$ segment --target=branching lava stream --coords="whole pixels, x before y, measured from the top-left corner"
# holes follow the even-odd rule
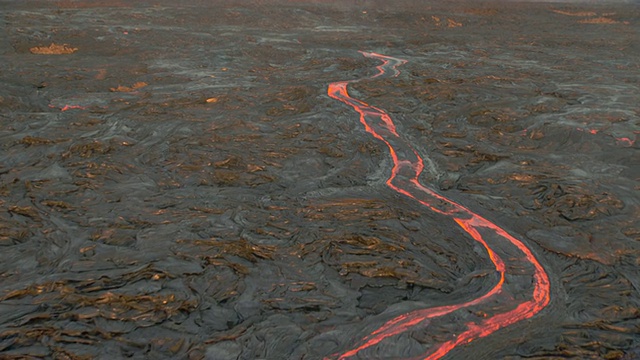
[[[360,344],[331,358],[347,359],[389,337],[402,333],[420,325],[426,326],[429,319],[443,317],[464,309],[471,310],[476,314],[484,314],[465,324],[466,329],[449,340],[434,346],[430,352],[420,358],[439,359],[458,346],[489,335],[500,329],[533,316],[542,310],[549,302],[550,285],[548,275],[527,246],[520,240],[512,236],[500,227],[463,206],[439,194],[420,183],[418,179],[424,168],[423,160],[415,149],[399,135],[391,118],[385,111],[349,96],[347,89],[349,84],[363,80],[399,75],[398,67],[407,61],[370,52],[361,52],[366,57],[381,60],[383,64],[377,67],[379,72],[369,78],[331,83],[328,88],[328,96],[350,106],[360,114],[360,120],[367,132],[387,145],[393,162],[393,169],[386,183],[393,190],[417,201],[430,210],[455,222],[469,235],[484,247],[497,272],[496,284],[483,295],[467,302],[412,311],[388,321],[362,340]],[[519,302],[515,299],[520,291],[514,279],[524,273],[531,278],[529,300]],[[526,270],[522,270],[523,263],[530,265]]]

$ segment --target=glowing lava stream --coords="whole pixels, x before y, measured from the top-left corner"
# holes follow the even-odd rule
[[[330,358],[347,359],[387,338],[407,331],[429,320],[447,315],[461,309],[468,309],[467,317],[475,317],[474,321],[467,322],[463,331],[446,342],[434,345],[427,353],[420,357],[426,359],[439,359],[457,346],[489,335],[502,328],[533,316],[543,309],[549,302],[550,285],[548,275],[527,246],[498,226],[461,205],[420,184],[418,179],[424,167],[423,160],[411,145],[400,137],[392,120],[386,112],[348,95],[347,84],[383,76],[399,76],[398,67],[408,61],[374,53],[360,52],[366,57],[383,61],[377,74],[367,78],[331,83],[328,88],[328,96],[350,106],[360,114],[360,120],[367,132],[387,145],[393,162],[392,172],[386,183],[393,190],[415,200],[432,211],[452,218],[458,226],[484,247],[497,273],[497,283],[485,294],[467,302],[412,311],[391,319],[362,340],[359,345],[341,354],[335,354]],[[516,300],[515,297],[522,297],[522,283],[531,282],[531,292],[530,301]],[[523,274],[531,279],[522,281]]]

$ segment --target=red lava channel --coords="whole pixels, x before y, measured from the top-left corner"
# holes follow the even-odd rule
[[[406,64],[406,60],[369,52],[360,52],[366,57],[381,60],[382,64],[377,67],[378,73],[368,78],[330,83],[328,90],[329,96],[350,106],[360,114],[360,120],[367,132],[387,145],[393,162],[392,172],[386,183],[393,190],[417,201],[427,208],[452,220],[465,232],[484,247],[496,271],[496,284],[481,296],[467,302],[412,311],[393,318],[365,337],[353,348],[327,358],[347,359],[391,336],[398,335],[419,325],[427,326],[430,319],[443,317],[465,308],[485,315],[464,324],[464,331],[452,336],[451,340],[433,346],[428,353],[421,355],[419,359],[439,359],[456,347],[489,335],[500,329],[533,316],[542,310],[549,302],[550,287],[548,275],[531,251],[522,241],[512,236],[497,225],[420,183],[418,179],[424,167],[423,160],[412,146],[401,138],[392,119],[385,111],[349,96],[347,88],[350,83],[382,77],[397,77],[400,73],[396,67]],[[531,294],[528,301],[516,300],[522,298],[522,283],[529,285]],[[519,287],[514,284],[517,279],[521,279],[523,274],[531,277],[527,282],[520,281]]]

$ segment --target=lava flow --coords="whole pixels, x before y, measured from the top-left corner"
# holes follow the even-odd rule
[[[363,339],[356,347],[339,354],[335,354],[330,358],[347,359],[391,336],[397,335],[420,325],[427,326],[430,319],[440,318],[464,309],[470,310],[467,317],[477,317],[471,321],[465,323],[462,332],[453,335],[451,340],[431,346],[430,351],[419,358],[439,359],[458,346],[489,335],[500,329],[533,316],[542,310],[549,302],[550,285],[548,276],[536,258],[525,244],[495,224],[455,202],[441,195],[419,182],[419,177],[424,168],[424,161],[413,147],[399,135],[391,118],[385,111],[349,96],[347,88],[350,83],[386,76],[399,76],[398,67],[408,61],[374,53],[362,52],[365,57],[377,59],[383,62],[378,68],[378,73],[368,78],[330,83],[328,90],[329,96],[350,106],[360,114],[360,120],[367,132],[387,145],[393,162],[391,174],[386,183],[393,190],[417,201],[425,207],[457,224],[465,232],[484,247],[496,271],[496,284],[481,296],[467,302],[412,311],[391,319]],[[515,300],[523,297],[530,300]],[[524,285],[527,293],[522,294]]]

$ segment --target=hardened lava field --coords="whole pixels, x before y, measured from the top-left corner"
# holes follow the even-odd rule
[[[503,260],[504,268],[474,236],[471,214],[449,216],[457,203],[523,243],[548,277],[549,301],[528,316],[442,353],[445,359],[635,359],[640,357],[640,159],[639,155],[640,11],[634,3],[370,1],[66,1],[0,2],[0,359],[178,358],[197,359],[384,359],[425,358],[473,327],[485,327],[535,297],[540,270],[493,228],[478,226],[478,233]],[[438,194],[409,196],[386,184],[396,169],[390,148],[402,159],[422,159],[424,169],[413,182]],[[373,108],[363,123],[354,105],[330,96],[330,84],[348,83],[348,95]],[[375,78],[383,58],[362,54],[380,54],[407,61]],[[428,312],[467,302],[474,304],[435,318]],[[394,326],[417,314],[432,316],[400,330]],[[503,282],[504,291],[479,305],[474,302]],[[407,167],[391,183],[404,190]],[[392,142],[387,144],[366,129],[366,122]],[[397,139],[381,118],[383,112],[392,120]],[[440,213],[421,203],[443,197],[432,204]]]

